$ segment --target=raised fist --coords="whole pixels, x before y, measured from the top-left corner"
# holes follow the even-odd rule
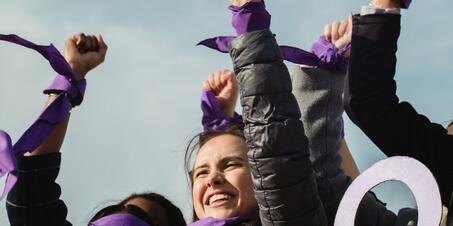
[[[339,49],[340,49],[346,46],[350,43],[351,43],[352,35],[352,16],[349,16],[346,20],[342,21],[335,21],[325,26],[324,30],[324,34],[327,39]]]
[[[107,50],[107,46],[103,40],[102,36],[88,36],[82,33],[80,33],[70,38],[66,41],[64,54],[66,60],[77,74],[79,80],[84,79],[87,72],[94,68],[100,64],[104,61]]]
[[[233,117],[238,96],[239,91],[239,87],[234,73],[230,70],[225,69],[214,73],[209,76],[208,80],[204,81],[203,86],[204,89],[208,89],[213,91],[216,97],[220,104],[222,112],[229,117]]]

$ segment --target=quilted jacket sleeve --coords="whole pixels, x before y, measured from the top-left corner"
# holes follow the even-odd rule
[[[260,216],[262,225],[274,225],[321,226],[326,225],[326,217],[319,197],[311,163],[309,158],[308,143],[304,131],[297,102],[292,92],[290,75],[282,59],[280,51],[273,34],[267,29],[243,34],[232,43],[230,52],[234,65],[234,69],[240,84],[241,103],[245,122],[245,127],[244,131],[249,149],[248,157],[252,170],[255,193],[260,209]]]

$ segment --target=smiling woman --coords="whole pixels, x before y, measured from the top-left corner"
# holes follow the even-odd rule
[[[192,187],[192,192],[194,211],[193,220],[195,221],[208,217],[213,217],[217,219],[223,219],[235,216],[242,216],[258,221],[258,208],[253,189],[250,168],[246,155],[247,149],[242,131],[233,125],[232,127],[223,131],[216,131],[206,132],[197,136],[199,149],[197,152],[193,169],[187,168],[190,171],[190,179]],[[195,145],[191,151],[187,151],[186,160],[188,164],[195,150]]]

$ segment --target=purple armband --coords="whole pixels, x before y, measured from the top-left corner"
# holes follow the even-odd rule
[[[231,126],[236,125],[240,128],[244,127],[242,116],[235,112],[234,117],[228,117],[223,114],[221,110],[220,104],[214,94],[211,90],[203,90],[201,100],[201,108],[203,113],[202,122],[203,127],[205,132],[212,131],[221,131],[226,129]]]
[[[311,52],[318,57],[319,61],[317,66],[323,68],[341,72],[346,73],[348,65],[349,57],[345,55],[350,50],[351,46],[350,42],[347,46],[340,49],[336,48],[334,44],[328,41],[325,36],[321,36],[318,41],[312,45]]]
[[[68,116],[72,106],[78,105],[82,102],[86,84],[85,80],[77,81],[77,77],[75,73],[58,50],[53,45],[45,46],[37,45],[18,36],[14,35],[6,35],[0,34],[0,40],[13,43],[35,50],[48,60],[55,72],[59,74],[50,88],[44,91],[45,93],[56,92],[60,93],[56,99],[44,109],[37,119],[25,132],[11,148],[11,138],[4,132],[0,132],[0,177],[8,174],[4,190],[0,198],[0,200],[4,198],[8,192],[12,189],[17,180],[18,175],[17,170],[16,157],[33,150],[45,142],[55,128]]]
[[[229,8],[232,12],[232,24],[235,29],[238,36],[242,35],[242,34],[254,31],[269,29],[271,22],[271,16],[266,9],[265,6],[264,0],[260,2],[249,2],[240,7],[231,5]]]
[[[246,223],[250,221],[250,219],[242,217],[233,217],[221,220],[216,219],[211,217],[208,217],[189,224],[189,226],[235,226],[239,225],[243,223]]]
[[[144,221],[137,217],[129,214],[112,214],[114,215],[109,215],[99,219],[93,222],[89,223],[89,226],[152,226],[154,225],[150,225]]]

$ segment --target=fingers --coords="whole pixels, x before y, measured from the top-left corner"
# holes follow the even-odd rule
[[[348,20],[345,20],[341,22],[339,26],[338,31],[339,37],[341,37],[345,35],[347,31],[348,25]]]
[[[80,54],[83,54],[89,52],[103,52],[105,55],[107,48],[107,46],[104,41],[102,37],[103,36],[86,35],[83,33],[78,33],[68,40],[70,42],[74,43],[74,44],[77,48]]]
[[[203,82],[203,88],[205,89],[209,89],[211,90],[217,95],[227,86],[237,87],[237,83],[233,72],[229,70],[225,69],[225,70],[218,71],[209,75],[207,80]]]
[[[337,21],[334,21],[331,25],[331,42],[335,42],[336,41],[340,38],[339,29],[341,23]]]
[[[328,41],[335,45],[337,48],[341,48],[347,45],[351,42],[352,26],[352,16],[349,16],[347,19],[340,22],[339,21],[335,21],[329,24],[324,27],[324,35]]]
[[[329,42],[332,42],[332,28],[331,24],[329,24],[325,26],[324,29],[324,35]]]

